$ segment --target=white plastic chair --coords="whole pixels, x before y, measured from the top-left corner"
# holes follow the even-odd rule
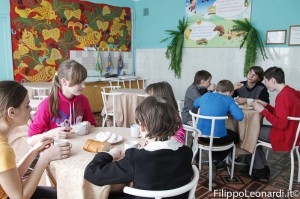
[[[108,93],[111,91],[109,90],[119,89],[122,87],[120,86],[115,86],[109,85],[111,86],[102,86],[101,88],[102,92]]]
[[[127,79],[127,80],[129,83],[129,89],[133,88],[132,87],[132,82],[138,80],[135,78],[131,79]]]
[[[125,85],[125,80],[110,80],[109,83],[112,88],[113,86],[113,82],[117,82],[117,86],[120,86],[121,88],[120,83],[124,84],[123,85],[124,90],[126,86]]]
[[[202,134],[200,130],[196,128],[192,127],[188,125],[183,125],[183,129],[185,130],[185,145],[189,146],[188,145],[187,140],[189,132],[190,133],[192,133],[193,140],[191,148],[193,152],[193,156],[192,161],[193,162],[196,155],[198,151],[198,136],[199,138]]]
[[[211,125],[210,140],[209,144],[205,143],[199,143],[199,170],[201,170],[202,150],[205,150],[209,152],[209,191],[212,191],[212,151],[224,151],[233,148],[232,155],[231,171],[230,174],[231,180],[233,177],[234,169],[235,155],[236,147],[234,143],[235,142],[228,143],[230,144],[218,145],[213,145],[213,143],[215,124],[216,120],[224,120],[229,118],[226,116],[216,117],[199,115],[194,113],[190,110],[189,112],[192,117],[193,127],[197,129],[197,125],[196,120],[205,119],[210,120],[212,121]]]
[[[142,197],[152,198],[159,199],[180,195],[189,191],[189,194],[188,199],[195,199],[195,191],[198,183],[199,177],[199,172],[196,166],[194,165],[191,167],[193,168],[194,176],[192,180],[187,184],[181,187],[169,190],[154,191],[148,190],[143,190],[130,187],[126,186],[127,187],[124,187],[123,191],[128,194],[131,195]]]
[[[180,118],[182,119],[182,115],[184,104],[184,100],[177,100],[178,110]]]
[[[102,95],[103,103],[104,107],[103,109],[105,113],[105,115],[102,122],[102,127],[104,127],[106,121],[108,117],[108,116],[112,116],[113,118],[113,127],[116,127],[116,120],[115,122],[116,118],[116,96],[122,95],[122,93],[107,93],[102,91],[101,93]],[[108,111],[107,109],[107,105],[108,99],[111,95],[113,103],[113,109],[112,111]]]
[[[44,87],[33,87],[31,88],[32,92],[33,99],[43,100],[47,98],[50,93],[51,89],[52,88]]]
[[[299,146],[296,146],[299,135],[300,129],[300,117],[288,117],[287,119],[292,121],[289,122],[296,121],[294,122],[298,121],[298,125],[294,142],[291,151],[290,149],[291,165],[291,169],[289,185],[289,190],[292,190],[293,181],[294,173],[294,151],[296,152],[298,161],[298,177],[297,181],[300,182],[300,161]],[[259,146],[263,146],[272,149],[272,147],[270,143],[259,140],[258,141],[258,142],[252,155],[249,172],[250,177],[252,174],[253,165],[255,157],[256,149]]]
[[[139,90],[140,88],[139,80],[142,80],[142,88],[140,89],[145,89],[148,84],[147,85],[147,81],[150,79],[148,78],[142,78],[140,79],[136,79],[138,88]]]

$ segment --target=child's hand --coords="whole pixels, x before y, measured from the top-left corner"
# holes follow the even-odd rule
[[[113,148],[112,147],[108,153],[113,157],[114,161],[115,160],[119,159],[121,156],[122,150],[120,148],[116,147]]]
[[[89,133],[92,126],[90,122],[89,121],[85,121],[87,122],[87,132]]]
[[[261,104],[264,108],[267,104],[268,103],[258,99],[254,101],[260,104]]]
[[[247,98],[242,98],[239,97],[235,98],[235,101],[239,104],[245,104],[247,100]]]
[[[242,82],[236,82],[238,83],[234,84],[234,90],[241,88],[244,84],[240,83]]]
[[[57,127],[57,128],[50,130],[49,133],[50,133],[52,137],[54,137],[58,139],[65,139],[69,136],[67,135],[70,134],[71,128],[67,127]]]
[[[216,86],[213,82],[207,89],[209,91],[215,92],[214,91],[216,90]]]
[[[254,110],[255,110],[261,113],[264,109],[264,106],[257,101],[259,100],[257,100],[253,102],[253,106]]]

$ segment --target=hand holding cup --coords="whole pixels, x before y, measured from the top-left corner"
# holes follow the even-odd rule
[[[121,156],[122,150],[120,148],[116,147],[112,148],[111,148],[109,152],[109,153],[113,158],[115,160],[119,159]]]

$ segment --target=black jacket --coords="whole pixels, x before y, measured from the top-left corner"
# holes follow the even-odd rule
[[[144,149],[136,149],[132,148],[126,150],[124,158],[115,162],[110,154],[103,152],[96,154],[94,158],[87,166],[85,170],[84,178],[94,184],[100,186],[110,184],[126,183],[133,182],[133,187],[135,188],[149,190],[164,190],[177,188],[190,182],[193,172],[191,163],[192,157],[192,152],[190,148],[184,145],[175,151],[168,149],[163,149],[155,151],[147,151]],[[182,199],[187,198],[188,193],[171,198]],[[135,198],[142,198],[140,197],[132,197]]]

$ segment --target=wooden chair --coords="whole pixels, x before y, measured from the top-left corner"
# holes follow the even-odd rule
[[[287,119],[292,121],[289,122],[294,122],[298,121],[298,126],[296,131],[295,138],[292,148],[289,152],[290,152],[291,164],[291,169],[289,185],[289,190],[292,190],[293,181],[294,173],[294,151],[296,152],[298,161],[298,177],[297,181],[300,182],[300,161],[299,146],[296,145],[299,136],[300,128],[300,117],[288,117]],[[263,146],[272,149],[272,147],[270,143],[259,140],[255,147],[255,149],[252,155],[249,172],[250,177],[252,174],[253,166],[256,150],[256,148],[259,146]]]
[[[195,191],[198,183],[199,177],[199,172],[196,166],[194,164],[192,167],[194,172],[194,176],[192,180],[187,184],[178,188],[173,189],[169,190],[154,191],[150,190],[143,190],[130,187],[126,186],[123,190],[125,193],[136,196],[143,197],[159,199],[164,198],[171,197],[175,196],[180,195],[189,191],[189,194],[188,199],[195,199]]]
[[[217,117],[211,116],[206,116],[193,113],[190,109],[189,113],[192,117],[193,127],[197,129],[197,124],[196,120],[204,119],[211,120],[211,125],[210,138],[209,136],[210,141],[208,145],[208,143],[202,143],[204,142],[199,143],[199,170],[201,170],[202,150],[204,150],[208,151],[209,155],[209,191],[212,191],[212,151],[223,151],[227,150],[231,148],[233,149],[232,154],[231,173],[230,171],[231,180],[233,177],[234,170],[235,154],[236,148],[234,142],[228,143],[230,144],[218,145],[214,145],[213,143],[215,124],[216,120],[224,120],[229,118],[226,116]]]

